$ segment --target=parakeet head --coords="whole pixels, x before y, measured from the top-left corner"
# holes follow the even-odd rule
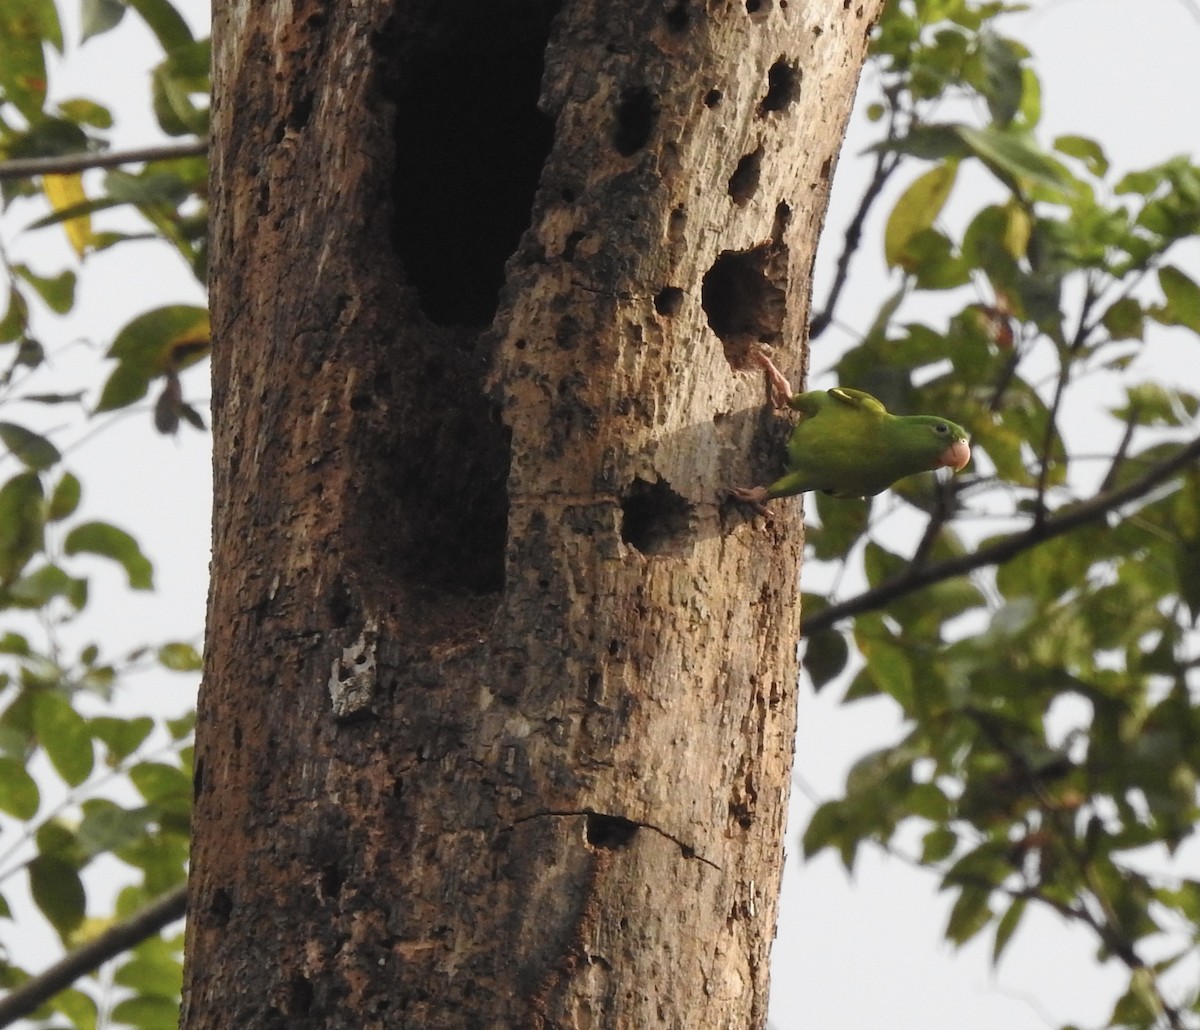
[[[919,428],[928,443],[929,452],[933,458],[930,468],[948,467],[956,471],[963,469],[970,461],[971,455],[967,432],[960,426],[946,419],[935,416],[909,416],[901,420],[915,429]]]

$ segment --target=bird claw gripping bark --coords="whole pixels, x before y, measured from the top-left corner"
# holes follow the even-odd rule
[[[749,505],[759,514],[769,519],[774,517],[772,510],[766,506],[765,502],[768,498],[767,488],[762,486],[749,488],[731,488],[729,494],[732,498]]]
[[[762,348],[755,348],[751,353],[751,360],[762,368],[767,375],[772,401],[775,407],[786,407],[793,393],[791,385],[787,379],[775,365],[768,354]]]

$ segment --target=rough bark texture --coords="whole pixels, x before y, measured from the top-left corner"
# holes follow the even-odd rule
[[[749,346],[766,341],[798,382],[810,263],[876,0],[620,3],[613,0],[218,3],[215,24],[213,293],[216,515],[207,671],[201,696],[184,1027],[739,1027],[763,1023],[792,749],[801,531],[798,503],[768,525],[721,501],[722,487],[760,481],[777,469],[781,423],[767,411],[763,376],[741,372]]]

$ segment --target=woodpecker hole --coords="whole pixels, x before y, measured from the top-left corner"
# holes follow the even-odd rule
[[[667,235],[669,240],[673,243],[679,243],[683,240],[684,232],[687,222],[687,215],[682,205],[673,209],[670,214],[667,229]]]
[[[344,876],[339,866],[335,863],[325,865],[322,869],[320,879],[321,893],[325,899],[335,899],[340,895],[344,881]]]
[[[678,313],[683,303],[684,293],[682,289],[672,286],[662,287],[654,299],[654,306],[657,313],[664,317],[671,317]]]
[[[213,893],[209,906],[210,913],[218,926],[227,925],[232,914],[234,905],[230,894],[225,888],[217,888]]]
[[[745,8],[752,21],[760,21],[765,20],[771,10],[772,4],[771,0],[745,0]]]
[[[588,844],[596,848],[608,850],[619,850],[629,846],[639,829],[637,824],[622,817],[588,813],[586,825],[586,837]]]
[[[684,554],[689,550],[688,538],[692,517],[692,506],[661,478],[652,483],[639,478],[634,480],[622,499],[622,540],[644,555]]]
[[[578,229],[570,233],[564,243],[563,252],[563,260],[568,263],[574,260],[576,250],[579,244],[586,238],[586,234]]]
[[[771,66],[768,72],[768,90],[759,105],[758,111],[760,116],[786,109],[794,100],[801,74],[782,57]]]
[[[779,202],[776,206],[773,221],[771,238],[777,244],[781,244],[785,233],[791,221],[792,213],[790,206],[785,202]]]
[[[314,990],[312,982],[302,975],[294,975],[289,982],[289,1001],[287,1015],[306,1016],[311,1012],[314,996]]]
[[[761,165],[764,151],[761,145],[752,152],[742,157],[728,182],[728,194],[738,207],[746,206],[757,191],[761,177]]]
[[[719,105],[723,99],[723,92],[717,89],[710,89],[704,96],[703,101],[706,107],[712,109]]]
[[[644,147],[649,140],[657,115],[656,106],[651,92],[645,86],[623,94],[616,112],[616,125],[612,144],[622,156],[629,157]]]
[[[710,326],[725,346],[727,358],[740,368],[746,347],[752,342],[773,343],[781,337],[786,308],[786,294],[781,284],[784,280],[780,270],[786,265],[786,248],[777,244],[765,244],[747,251],[723,251],[703,278],[701,301]]]

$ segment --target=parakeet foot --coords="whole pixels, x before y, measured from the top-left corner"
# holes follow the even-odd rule
[[[732,488],[729,492],[730,496],[737,500],[747,504],[754,508],[756,512],[768,518],[773,517],[773,513],[765,504],[769,495],[766,487],[755,487],[751,488]]]
[[[752,360],[761,367],[767,375],[773,404],[777,407],[786,407],[793,393],[791,385],[784,375],[780,372],[771,359],[763,350],[755,348],[752,352]]]

